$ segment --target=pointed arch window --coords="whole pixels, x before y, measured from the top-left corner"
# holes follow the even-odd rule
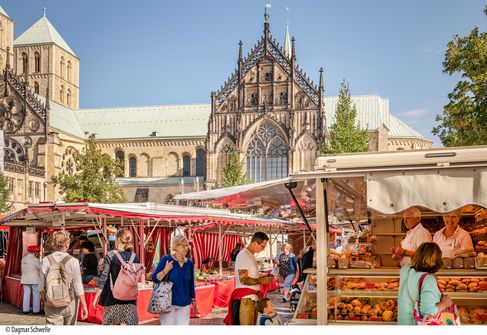
[[[69,88],[67,91],[67,105],[70,106],[71,106],[71,92]]]
[[[41,72],[41,57],[39,52],[35,52],[34,58],[35,62],[35,72],[37,73]]]
[[[234,147],[233,143],[228,139],[226,139],[219,147],[217,157],[217,171],[216,177],[217,175],[217,182],[219,185],[222,181],[223,170],[226,166],[228,162],[231,153]]]
[[[279,136],[275,126],[271,122],[266,122],[258,127],[248,145],[246,154],[247,158],[246,167],[247,177],[255,182],[279,179],[287,176],[287,170],[288,160],[287,156],[288,152],[287,145],[283,137]]]
[[[38,82],[34,82],[34,93],[39,94],[40,91],[39,84]]]
[[[70,81],[71,79],[71,73],[72,69],[71,62],[69,59],[67,62],[67,73],[66,71],[67,76],[67,80]]]
[[[64,78],[64,72],[65,64],[65,60],[63,56],[61,56],[60,63],[60,74],[61,78]]]
[[[196,176],[205,176],[205,150],[203,149],[198,149],[196,152]]]
[[[65,86],[61,85],[60,92],[60,102],[63,103],[64,103],[64,93],[65,95],[64,91],[64,87]]]
[[[135,156],[131,156],[129,159],[129,177],[137,177],[137,159]]]
[[[28,56],[25,52],[23,53],[22,54],[22,66],[23,72],[24,74],[28,73]]]
[[[118,177],[124,177],[125,165],[124,151],[118,150],[115,154],[116,160],[119,162],[121,171],[117,176]]]
[[[299,142],[297,146],[297,151],[296,149],[295,155],[297,155],[295,162],[297,169],[294,171],[301,170],[307,170],[305,171],[313,170],[316,157],[317,147],[314,141],[309,135],[305,135]]]
[[[191,157],[188,155],[184,155],[183,158],[183,176],[190,176],[191,174]]]

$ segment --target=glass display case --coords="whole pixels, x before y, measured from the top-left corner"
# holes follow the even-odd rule
[[[317,282],[316,269],[307,269],[303,272],[307,274],[307,276],[302,288],[298,304],[295,311],[294,316],[291,323],[299,325],[313,324],[317,324]]]
[[[395,324],[397,320],[397,302],[399,283],[399,269],[330,269],[328,275],[328,290],[327,315],[329,324],[341,323]],[[451,297],[458,307],[461,318],[462,324],[487,324],[487,271],[445,269],[437,273],[438,282],[442,290]]]

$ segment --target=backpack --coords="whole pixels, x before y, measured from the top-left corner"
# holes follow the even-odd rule
[[[145,270],[143,264],[134,264],[133,261],[135,257],[135,253],[132,253],[129,262],[124,261],[117,250],[114,250],[114,252],[121,264],[120,271],[117,278],[114,284],[110,275],[110,285],[112,290],[112,294],[115,299],[125,301],[137,300],[138,292],[138,283],[141,277],[145,274]]]
[[[67,271],[66,266],[67,262],[73,257],[67,255],[59,262],[56,261],[52,254],[47,257],[50,263],[50,267],[48,271],[46,279],[45,300],[46,305],[52,307],[65,307],[69,305],[74,297],[72,290],[72,281],[71,277]]]

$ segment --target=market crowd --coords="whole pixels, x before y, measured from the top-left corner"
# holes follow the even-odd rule
[[[138,325],[137,305],[138,283],[145,282],[145,270],[133,250],[133,236],[127,228],[117,231],[113,247],[102,259],[98,259],[93,242],[85,237],[72,242],[68,231],[57,231],[50,234],[44,245],[45,258],[38,259],[40,248],[35,245],[29,246],[21,264],[22,273],[21,280],[24,292],[23,313],[29,313],[31,300],[33,314],[41,314],[41,299],[44,304],[45,319],[48,325],[75,325],[79,313],[81,319],[86,319],[89,310],[103,306],[103,325]],[[444,227],[432,236],[421,224],[421,212],[415,207],[403,211],[403,221],[408,231],[400,246],[391,249],[392,257],[401,266],[398,299],[398,325],[426,324],[429,317],[436,316],[452,308],[453,303],[450,297],[442,291],[441,286],[434,275],[443,265],[444,259],[451,258],[460,251],[474,249],[470,235],[459,226],[460,213],[456,211],[443,215]],[[302,271],[313,266],[313,260],[316,256],[315,244],[301,251],[299,257],[295,255],[291,244],[284,244],[274,261],[274,271],[262,275],[255,255],[267,248],[269,238],[264,232],[255,232],[248,245],[237,244],[230,255],[236,276],[235,288],[231,295],[224,325],[280,325],[282,322],[272,303],[262,292],[262,285],[267,285],[276,280],[281,283],[283,291],[283,301],[292,303],[293,295],[300,292],[306,275]],[[195,298],[194,265],[189,256],[189,243],[183,235],[177,235],[171,241],[171,252],[161,258],[152,276],[154,287],[149,307],[152,313],[160,314],[160,325],[190,325],[190,307],[198,314]],[[95,298],[89,307],[85,302],[83,283],[97,288]],[[78,247],[81,251],[77,258],[69,254],[73,247]]]

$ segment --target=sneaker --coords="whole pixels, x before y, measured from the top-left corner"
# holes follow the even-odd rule
[[[23,311],[22,313],[25,315],[29,314],[29,311]]]

